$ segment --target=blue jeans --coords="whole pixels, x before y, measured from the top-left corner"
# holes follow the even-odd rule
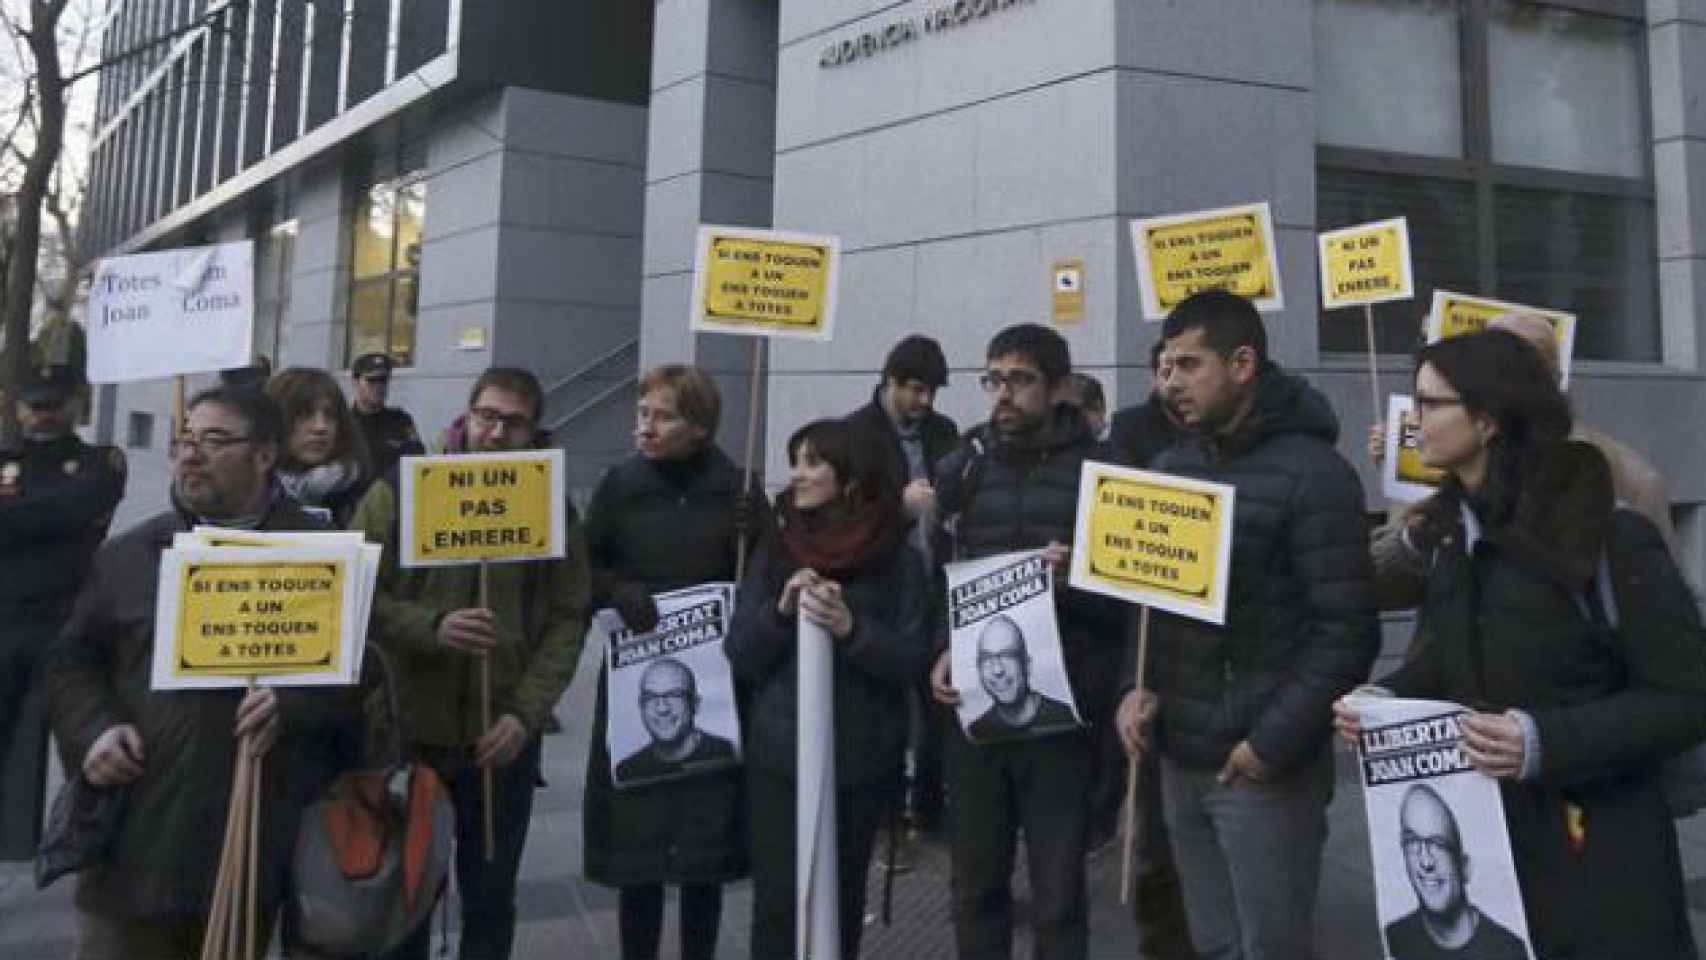
[[[1226,786],[1218,783],[1218,769],[1183,767],[1162,756],[1162,790],[1167,826],[1193,944],[1201,960],[1307,960],[1313,956],[1313,917],[1326,825],[1326,807],[1333,791],[1332,751],[1324,744],[1318,756],[1280,780],[1260,784],[1241,778]]]
[[[493,795],[494,847],[492,863],[486,863],[483,836],[481,768],[472,763],[469,750],[414,749],[411,754],[435,768],[451,795],[456,820],[455,873],[462,910],[459,948],[456,955],[463,960],[509,960],[517,915],[515,899],[518,873],[527,834],[541,756],[541,739],[533,738],[509,766],[495,769]],[[391,953],[391,960],[428,960],[432,925],[431,918],[417,933]]]

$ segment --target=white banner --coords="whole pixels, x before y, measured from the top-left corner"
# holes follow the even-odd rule
[[[659,623],[650,633],[634,634],[613,609],[599,610],[594,618],[607,637],[606,662],[607,743],[613,783],[620,788],[685,778],[738,765],[741,758],[741,736],[732,673],[722,649],[733,613],[734,587],[729,583],[712,583],[656,595]]]
[[[1459,720],[1466,709],[1450,702],[1354,696],[1362,730],[1359,750],[1376,894],[1376,905],[1387,959],[1450,957],[1468,960],[1534,960],[1497,782],[1474,770],[1463,749]]]
[[[977,744],[1043,737],[1082,726],[1065,667],[1055,610],[1052,576],[1040,550],[1010,553],[946,566],[952,678],[960,697],[957,716],[968,738]]]
[[[117,383],[248,366],[252,361],[253,315],[253,242],[244,241],[101,259],[91,281],[87,312],[88,378],[91,383]]]
[[[796,837],[796,957],[800,960],[832,960],[840,955],[840,934],[834,712],[834,641],[827,631],[803,616],[798,618]],[[763,830],[767,825],[753,824],[753,829]],[[860,923],[861,918],[849,918],[850,922]]]

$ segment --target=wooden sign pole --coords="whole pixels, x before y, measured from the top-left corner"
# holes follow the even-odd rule
[[[1129,758],[1126,795],[1122,810],[1122,846],[1121,905],[1129,903],[1133,890],[1133,874],[1137,824],[1136,810],[1140,763],[1138,757]],[[1147,651],[1149,638],[1150,610],[1149,605],[1141,605],[1140,610],[1135,688],[1141,702],[1146,680]]]
[[[755,477],[754,464],[756,453],[760,389],[764,359],[764,339],[754,337],[752,352],[747,430],[745,445],[742,496],[748,499],[752,494]],[[737,540],[737,560],[736,579],[737,583],[744,579],[744,571],[747,554],[748,531],[740,531]]]
[[[1375,420],[1380,420],[1383,415],[1376,352],[1376,343],[1373,310],[1371,304],[1364,304],[1363,307],[1368,348],[1372,400]]]
[[[171,426],[173,439],[180,436],[184,428],[186,416],[186,384],[185,377],[181,374],[173,377],[172,394],[172,421]]]

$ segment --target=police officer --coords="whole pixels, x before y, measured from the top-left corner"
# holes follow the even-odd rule
[[[355,385],[353,413],[375,467],[375,477],[385,477],[402,456],[425,454],[425,450],[411,416],[405,411],[385,405],[394,362],[388,354],[375,352],[361,355],[353,362],[352,369]]]
[[[0,449],[0,591],[0,809],[0,860],[33,858],[41,817],[46,738],[42,700],[30,696],[36,662],[61,626],[82,583],[95,548],[102,542],[126,483],[126,461],[116,447],[86,445],[73,432],[83,380],[79,370],[63,365],[32,369],[16,404],[21,437]]]

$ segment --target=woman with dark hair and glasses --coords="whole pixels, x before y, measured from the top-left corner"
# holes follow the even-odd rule
[[[345,527],[374,475],[365,444],[337,380],[324,370],[293,366],[277,374],[267,383],[265,393],[277,403],[285,418],[285,442],[281,450],[276,476],[287,493],[307,510],[339,528]]]
[[[1407,663],[1379,685],[1396,696],[1456,701],[1470,708],[1462,722],[1466,754],[1478,771],[1498,780],[1533,944],[1543,960],[1694,957],[1675,831],[1659,775],[1665,759],[1706,737],[1706,668],[1699,611],[1655,527],[1643,516],[1615,504],[1607,462],[1591,445],[1568,441],[1572,414],[1553,377],[1534,348],[1509,332],[1487,332],[1438,341],[1420,352],[1415,384],[1423,462],[1448,472],[1441,491],[1420,506],[1426,521],[1410,528],[1428,542],[1413,544],[1429,558],[1427,585]],[[1343,700],[1334,708],[1340,733],[1353,744],[1361,728],[1354,708]]]
[[[818,420],[799,429],[787,443],[792,483],[776,500],[777,530],[761,547],[739,592],[736,617],[725,647],[737,678],[751,690],[745,733],[754,913],[751,943],[753,960],[795,956],[795,828],[798,620],[802,617],[824,628],[833,642],[833,707],[842,957],[857,958],[864,911],[865,879],[875,835],[895,800],[907,725],[906,695],[927,667],[926,580],[919,557],[904,542],[907,521],[883,450],[859,442],[855,428],[840,420]]]

